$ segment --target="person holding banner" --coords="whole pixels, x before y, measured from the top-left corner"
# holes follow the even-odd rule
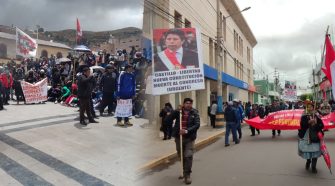
[[[128,64],[125,68],[125,71],[121,73],[118,79],[117,85],[117,89],[116,94],[118,100],[124,100],[131,99],[135,98],[136,90],[136,81],[135,77],[133,73],[133,66],[132,66]],[[129,116],[122,116],[117,114],[120,112],[116,112],[117,121],[117,125],[123,126],[125,125],[129,125],[131,126],[134,125],[129,122]],[[124,125],[122,122],[122,118],[124,118]],[[115,109],[118,110],[118,108]]]
[[[90,123],[98,123],[98,122],[94,120],[90,109],[90,102],[91,96],[93,89],[93,81],[94,81],[93,77],[90,73],[90,69],[88,67],[84,67],[82,71],[82,76],[81,74],[78,78],[78,96],[80,103],[80,124],[81,124],[85,126],[88,124],[85,121],[84,112],[86,112],[88,118]]]
[[[158,53],[154,56],[154,70],[155,72],[162,71],[168,71],[181,69],[194,68],[199,68],[199,65],[198,54],[186,48],[183,48],[183,44],[185,40],[185,35],[183,31],[178,29],[169,29],[164,35],[164,40],[166,48],[166,49]]]
[[[175,119],[175,124],[173,128],[173,136],[175,137],[176,149],[180,159],[180,134],[182,135],[183,143],[182,150],[183,148],[183,168],[184,182],[187,184],[191,184],[192,182],[190,175],[192,171],[193,156],[194,150],[194,146],[197,135],[197,131],[200,126],[200,117],[198,111],[192,107],[193,101],[191,98],[185,98],[182,106],[179,110],[175,110],[166,116],[165,122],[172,123]],[[181,115],[182,121],[180,122],[180,112],[182,113]],[[182,128],[180,131],[180,123],[181,123]]]

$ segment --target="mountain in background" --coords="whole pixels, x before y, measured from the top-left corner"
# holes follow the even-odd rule
[[[83,44],[89,47],[99,45],[99,44],[108,42],[112,34],[114,39],[122,39],[127,38],[131,36],[142,36],[142,30],[138,28],[132,27],[127,27],[125,28],[119,29],[111,31],[101,31],[97,32],[89,31],[83,31],[83,37],[80,44]],[[51,41],[62,43],[72,47],[76,45],[76,29],[70,29],[58,31],[45,31],[42,27],[39,30],[39,39],[48,41],[53,40]],[[11,34],[15,34],[15,27],[12,27],[0,25],[0,32],[10,33]],[[36,38],[37,31],[23,30],[33,38]]]

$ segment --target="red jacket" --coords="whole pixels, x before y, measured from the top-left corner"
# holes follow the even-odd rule
[[[9,80],[7,77],[6,73],[2,73],[0,76],[0,80],[2,84],[5,88],[11,88],[13,84],[13,79],[11,74],[9,72]]]

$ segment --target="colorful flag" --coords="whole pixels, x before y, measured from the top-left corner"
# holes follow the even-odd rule
[[[79,43],[82,37],[82,31],[78,18],[77,19],[77,28],[76,37],[77,45]]]
[[[329,37],[329,35],[326,35],[325,45],[326,45],[325,63],[325,68],[322,68],[323,71],[329,80],[332,85],[333,95],[334,100],[335,98],[335,63],[335,52]]]
[[[36,40],[32,38],[28,35],[22,31],[20,29],[16,28],[16,55],[21,56],[25,58],[30,57],[36,57],[37,49],[37,44]]]

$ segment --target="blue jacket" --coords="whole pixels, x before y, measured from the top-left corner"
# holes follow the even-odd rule
[[[136,95],[136,86],[135,77],[132,73],[122,72],[119,77],[118,79],[117,86],[116,96],[121,98],[122,99],[129,99]]]

